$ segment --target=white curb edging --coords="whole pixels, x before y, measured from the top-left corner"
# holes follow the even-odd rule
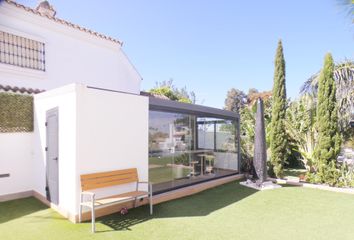
[[[335,192],[337,192],[349,194],[354,194],[354,188],[345,188],[333,187],[324,185],[307,183],[303,182],[290,181],[288,180],[272,178],[268,178],[268,180],[272,181],[279,184],[287,184],[296,186],[300,186],[304,187],[309,188],[324,190]]]

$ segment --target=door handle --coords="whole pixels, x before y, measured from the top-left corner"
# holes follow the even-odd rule
[[[58,160],[58,157],[54,157],[56,158],[53,158],[53,160]]]

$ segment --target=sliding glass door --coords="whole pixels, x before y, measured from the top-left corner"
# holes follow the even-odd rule
[[[173,113],[150,111],[149,116],[149,178],[151,182],[162,189],[172,188],[177,184],[179,180],[188,179],[190,176],[192,171],[191,164],[191,149],[193,149],[193,139],[195,122],[194,117],[188,115]]]
[[[236,125],[235,121],[220,119],[198,117],[190,114],[186,114],[156,111],[149,111],[149,179],[153,184],[153,192],[161,192],[202,181],[211,179],[236,173],[238,168]]]

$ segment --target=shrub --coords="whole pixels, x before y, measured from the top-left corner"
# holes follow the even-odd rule
[[[321,167],[321,171],[314,173],[308,172],[306,175],[306,181],[311,183],[322,184],[324,183],[334,187],[354,187],[354,168],[349,166],[345,163],[340,166],[337,166],[335,160],[333,160],[327,165],[325,165]]]

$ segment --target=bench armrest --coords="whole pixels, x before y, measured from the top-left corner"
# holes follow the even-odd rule
[[[149,184],[151,182],[145,181],[138,181],[138,183],[142,183]]]
[[[152,183],[147,181],[138,181],[138,185],[141,183],[149,185],[148,186],[148,191],[151,195],[152,193]]]
[[[88,195],[93,196],[96,194],[92,192],[83,191],[82,193],[81,191],[81,195]]]
[[[82,203],[85,198],[84,196],[89,196],[92,204],[94,203],[95,199],[95,193],[91,192],[84,191],[80,193],[80,204]],[[86,198],[87,200],[87,197]]]

